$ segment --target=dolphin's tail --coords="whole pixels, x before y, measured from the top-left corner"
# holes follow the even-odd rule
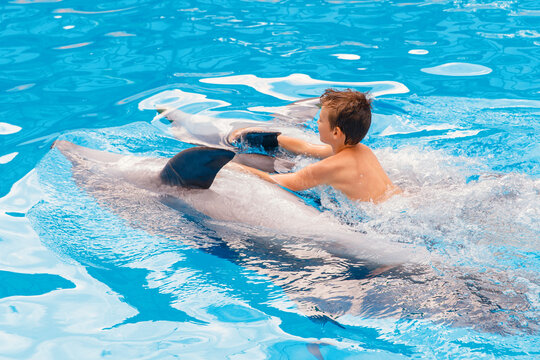
[[[160,177],[164,184],[194,189],[208,189],[211,185],[220,169],[231,160],[236,154],[232,151],[218,148],[204,147],[194,147],[182,151],[169,160],[161,172]]]

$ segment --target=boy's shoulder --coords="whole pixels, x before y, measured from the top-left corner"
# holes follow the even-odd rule
[[[319,163],[328,171],[336,172],[343,169],[343,170],[358,169],[358,163],[367,164],[372,163],[376,158],[373,152],[368,146],[361,144],[357,144],[356,146],[349,148],[343,150],[320,161]]]
[[[356,159],[369,156],[373,154],[372,150],[367,146],[360,143],[352,147],[347,148],[341,151],[340,152],[329,157],[327,159],[332,159],[332,161],[342,161],[348,159]]]
[[[353,147],[345,149],[335,154],[329,156],[319,161],[308,166],[313,172],[311,173],[323,174],[324,172],[326,178],[332,178],[341,177],[351,169],[358,169],[357,165],[359,162],[364,163],[370,163],[373,161],[374,155],[370,148],[362,144],[358,144]]]
[[[313,165],[322,171],[326,172],[328,177],[332,178],[341,173],[341,170],[345,170],[353,165],[354,162],[356,162],[358,157],[353,152],[347,151],[340,151],[339,153],[331,155],[317,162]]]

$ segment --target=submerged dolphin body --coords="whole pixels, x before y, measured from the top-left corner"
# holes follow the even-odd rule
[[[256,127],[262,131],[267,130],[271,134],[277,131],[285,131],[293,134],[299,137],[305,136],[304,132],[299,129],[297,124],[304,123],[313,119],[319,111],[319,98],[298,101],[282,107],[277,108],[273,108],[273,121],[265,122],[243,119],[219,117],[212,116],[206,112],[194,114],[188,113],[179,109],[163,106],[156,105],[156,108],[160,114],[160,117],[164,117],[169,120],[171,124],[170,129],[171,134],[182,141],[194,144],[209,146],[229,147],[233,146],[230,134],[240,129]]]
[[[169,160],[164,158],[145,158],[108,153],[79,146],[66,141],[57,141],[56,148],[71,162],[73,180],[103,207],[123,218],[132,226],[225,257],[242,266],[269,277],[277,285],[283,288],[288,297],[297,303],[300,310],[307,315],[315,317],[330,317],[341,321],[341,316],[350,315],[366,318],[382,317],[419,318],[490,331],[509,332],[522,329],[523,311],[528,305],[525,295],[519,292],[508,293],[509,283],[501,274],[489,274],[491,279],[498,279],[499,283],[484,279],[488,274],[477,274],[458,267],[437,264],[437,271],[415,260],[407,250],[379,239],[371,239],[362,234],[356,233],[331,218],[304,204],[295,196],[279,188],[224,166],[209,189],[192,189],[164,184],[160,176]],[[526,330],[538,331],[537,324],[529,321]],[[186,221],[196,223],[194,227],[186,227]],[[201,231],[191,234],[186,231]],[[389,266],[397,262],[402,265]]]

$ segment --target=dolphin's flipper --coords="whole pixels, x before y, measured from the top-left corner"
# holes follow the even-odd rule
[[[269,131],[264,129],[258,128],[243,128],[245,129],[240,129],[235,132],[232,140],[232,144],[238,144],[242,146],[262,148],[266,151],[270,151],[275,150],[278,146],[278,142],[277,137],[282,133],[275,131]]]
[[[242,153],[236,155],[232,161],[238,163],[245,165],[270,173],[283,173],[291,171],[295,164],[292,162],[285,159],[261,154],[249,153]]]
[[[204,147],[194,147],[182,151],[169,160],[161,172],[160,177],[163,182],[168,185],[177,186],[194,189],[208,189],[214,180],[216,175],[221,168],[231,160],[236,154],[232,151],[218,148]]]

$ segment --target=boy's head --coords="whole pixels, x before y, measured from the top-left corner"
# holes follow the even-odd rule
[[[349,89],[339,91],[331,89],[327,89],[320,98],[321,106],[328,110],[328,118],[331,130],[338,127],[345,136],[345,145],[355,145],[361,141],[366,135],[369,129],[371,122],[371,100],[367,98],[365,94],[360,92]]]

